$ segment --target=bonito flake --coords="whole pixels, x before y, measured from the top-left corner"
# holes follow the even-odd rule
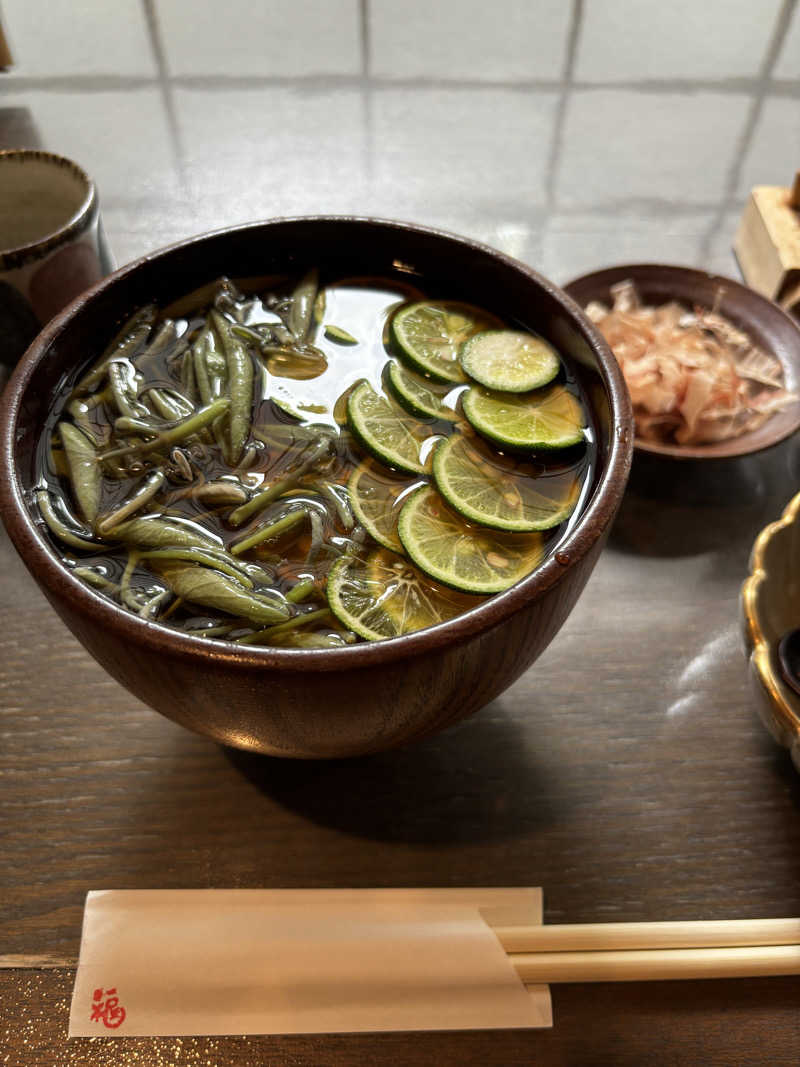
[[[587,316],[599,327],[621,366],[633,403],[637,437],[648,441],[689,445],[716,442],[750,432],[797,398],[785,388],[780,360],[758,348],[743,332],[714,310],[697,307],[691,311],[674,301],[656,308],[642,303],[631,280],[612,286],[613,307],[594,301],[586,307]]]

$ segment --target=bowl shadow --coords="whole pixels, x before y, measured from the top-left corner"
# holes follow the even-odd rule
[[[527,834],[563,819],[562,803],[554,804],[555,771],[527,744],[523,725],[503,713],[503,700],[497,700],[470,718],[441,733],[408,746],[357,758],[326,760],[286,760],[231,748],[221,749],[234,768],[263,794],[315,823],[368,839],[419,844],[454,845],[495,840]]]
[[[742,457],[709,461],[676,461],[637,452],[624,498],[610,536],[610,545],[617,550],[643,556],[674,558],[724,551],[725,563],[738,571],[745,567],[752,544],[762,527],[779,516],[800,480],[800,445],[795,437],[765,452]]]

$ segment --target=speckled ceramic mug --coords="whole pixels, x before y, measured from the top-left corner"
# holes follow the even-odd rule
[[[13,366],[42,327],[74,298],[113,269],[113,261],[103,232],[96,189],[88,175],[74,162],[52,153],[30,149],[0,150],[0,365]]]

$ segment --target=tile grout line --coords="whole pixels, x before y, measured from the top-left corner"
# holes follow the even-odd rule
[[[360,88],[365,82],[374,91],[415,91],[448,90],[497,91],[526,93],[532,91],[630,92],[644,95],[673,93],[687,95],[699,92],[739,95],[759,92],[763,82],[762,78],[625,80],[603,82],[583,79],[535,78],[508,81],[455,78],[395,78],[379,75],[348,74],[270,75],[170,75],[166,71],[162,77],[114,75],[3,76],[4,87],[12,91],[47,91],[102,92],[157,87],[163,83],[169,88],[229,91],[248,89],[291,88],[310,91]],[[800,79],[768,78],[769,93],[776,96],[800,98]],[[153,0],[143,0],[147,6]]]
[[[170,135],[171,146],[181,192],[185,197],[188,187],[186,174],[185,153],[176,112],[173,91],[174,83],[170,76],[155,6],[155,0],[142,0],[143,9],[149,37],[158,73],[158,85]]]
[[[786,38],[791,20],[798,0],[784,0],[777,17],[774,29],[763,58],[754,93],[743,128],[735,148],[718,209],[700,245],[699,254],[702,263],[708,262],[713,243],[721,231],[724,224],[726,214],[739,200],[737,193],[745,158],[751,147],[767,96],[770,92],[772,75]],[[789,181],[790,175],[785,180]]]
[[[362,71],[362,77],[365,81],[369,79],[371,63],[370,61],[371,47],[370,21],[369,0],[359,0],[359,14],[360,48]]]
[[[371,189],[374,177],[374,116],[372,92],[370,81],[371,57],[371,29],[369,0],[359,0],[359,15],[361,62],[361,98],[363,110],[364,134],[364,173],[367,186]]]
[[[662,197],[625,197],[621,199],[609,199],[560,205],[556,214],[565,219],[586,215],[614,213],[618,217],[622,217],[626,207],[634,212],[647,212],[658,218],[681,217],[700,215],[707,215],[718,207],[719,200],[681,203]],[[133,210],[138,209],[144,210],[163,204],[163,198],[157,195],[104,197],[104,204],[111,209]],[[549,215],[545,205],[531,205],[531,212],[535,212],[543,223]],[[191,206],[190,201],[176,198],[176,203]],[[224,198],[225,194],[219,193],[219,197]]]
[[[583,16],[583,0],[573,0],[564,60],[563,83],[556,110],[552,140],[545,175],[545,194],[547,213],[545,228],[547,228],[547,221],[557,208],[557,194],[556,185],[558,172],[560,168],[564,137],[564,124],[573,85],[573,79]]]

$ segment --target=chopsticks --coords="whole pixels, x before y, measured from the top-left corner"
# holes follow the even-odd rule
[[[522,980],[527,983],[594,982],[741,977],[800,974],[800,918],[777,919],[558,925],[546,926],[494,926],[494,931]]]

